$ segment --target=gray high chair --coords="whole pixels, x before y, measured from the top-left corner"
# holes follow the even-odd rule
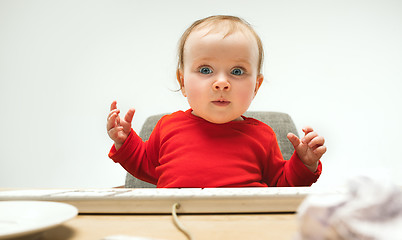
[[[291,132],[298,136],[296,127],[293,121],[289,115],[285,113],[277,112],[255,112],[251,111],[245,113],[244,116],[254,118],[259,120],[269,125],[274,131],[277,137],[278,143],[284,159],[290,159],[294,151],[293,146],[287,138],[287,134]],[[166,114],[160,114],[158,115],[154,115],[147,118],[139,134],[139,135],[144,141],[148,139],[154,127],[161,117]],[[125,183],[125,188],[155,188],[156,186],[138,179],[127,173]]]

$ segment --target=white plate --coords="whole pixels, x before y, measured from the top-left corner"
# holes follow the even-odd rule
[[[78,214],[78,210],[74,206],[64,203],[41,201],[0,201],[0,239],[3,239],[13,237],[19,237],[40,232],[58,225],[68,220],[73,218]]]

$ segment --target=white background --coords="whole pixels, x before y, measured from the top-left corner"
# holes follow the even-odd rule
[[[110,103],[116,99],[124,114],[129,107],[136,107],[133,129],[139,131],[147,115],[188,109],[187,100],[174,90],[179,88],[175,81],[176,53],[177,41],[184,30],[195,20],[214,14],[228,14],[242,17],[252,24],[263,40],[266,56],[264,68],[265,82],[250,108],[252,110],[287,112],[292,116],[299,130],[306,125],[311,125],[327,139],[328,152],[322,160],[324,167],[319,183],[329,185],[361,172],[390,177],[398,184],[402,184],[402,158],[400,154],[402,126],[402,13],[402,2],[397,0],[325,1],[321,0],[293,1],[244,0],[196,1],[163,0],[119,1],[86,0],[66,1],[40,0],[35,1],[13,0],[0,0],[0,155],[0,187],[111,187],[124,184],[125,171],[106,156],[113,142],[106,135],[105,125]]]

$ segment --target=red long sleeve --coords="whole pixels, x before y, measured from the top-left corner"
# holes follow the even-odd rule
[[[157,124],[148,141],[143,142],[133,130],[121,148],[117,151],[113,146],[108,156],[120,164],[129,172],[138,178],[155,184],[159,187],[249,187],[284,186],[309,186],[317,180],[321,172],[321,163],[317,172],[313,173],[305,167],[295,153],[289,161],[284,160],[281,153],[273,130],[265,124],[252,118],[244,118],[244,121],[235,121],[223,124],[213,124],[191,114],[191,109],[185,112],[180,111],[163,117]]]

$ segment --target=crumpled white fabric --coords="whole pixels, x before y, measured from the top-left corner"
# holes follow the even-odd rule
[[[365,176],[360,176],[349,181],[346,186],[344,193],[330,194],[317,194],[308,196],[299,207],[298,214],[299,231],[295,239],[300,240],[363,240],[402,240],[402,188],[387,181],[378,180]]]

